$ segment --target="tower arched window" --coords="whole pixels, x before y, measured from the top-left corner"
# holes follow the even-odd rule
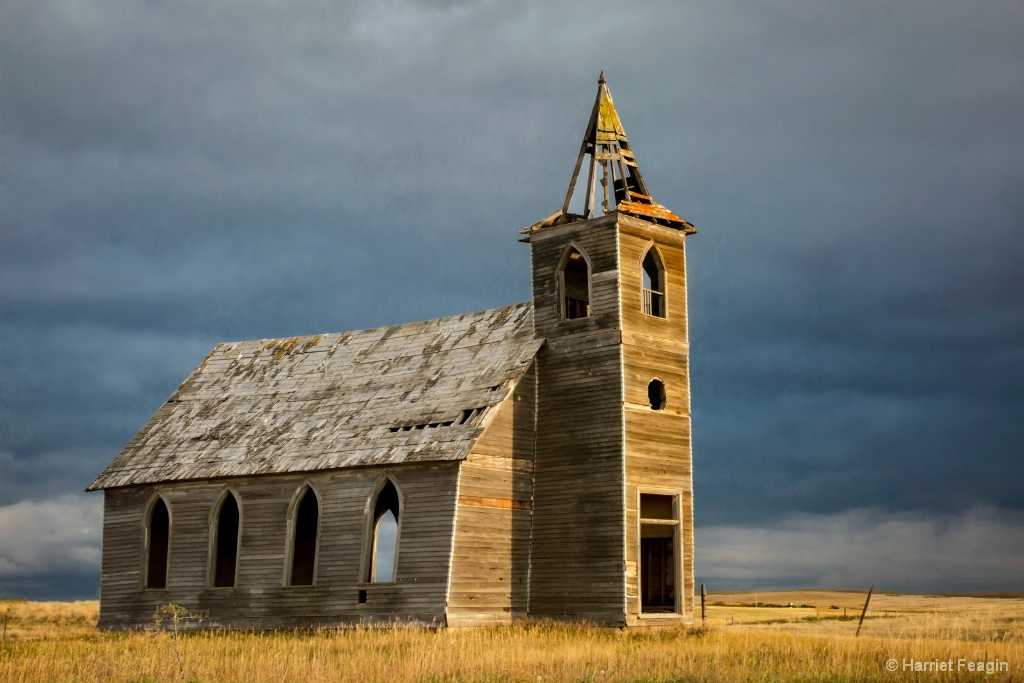
[[[650,316],[666,318],[665,293],[666,289],[665,280],[665,269],[657,249],[653,245],[646,253],[642,262],[643,296],[643,313]]]
[[[564,320],[588,317],[590,313],[590,281],[591,277],[589,260],[579,247],[571,246],[563,256],[559,270],[560,308],[560,318]]]
[[[213,528],[214,538],[212,546],[213,553],[212,586],[217,588],[234,587],[236,583],[240,535],[240,511],[237,499],[233,493],[229,491],[224,497],[217,511]]]
[[[304,586],[313,585],[316,565],[319,529],[319,504],[315,491],[307,486],[294,508],[292,532],[291,563],[288,584],[292,586]]]
[[[368,571],[366,578],[368,582],[391,582],[395,580],[400,514],[400,498],[394,483],[389,479],[378,492],[372,506],[372,514],[370,530]]]
[[[158,497],[151,507],[146,528],[146,572],[144,584],[146,588],[166,588],[167,584],[170,540],[170,516],[168,507],[162,497]]]

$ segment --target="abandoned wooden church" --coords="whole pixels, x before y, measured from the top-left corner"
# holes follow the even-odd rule
[[[199,627],[264,628],[399,622],[457,626],[507,623],[526,618],[585,620],[616,626],[693,621],[693,529],[686,289],[684,243],[694,226],[651,199],[602,76],[563,208],[522,232],[532,254],[532,302],[469,314],[356,332],[219,344],[88,488],[105,491],[100,626],[109,629],[147,626],[159,604],[176,603],[201,616]],[[570,202],[585,168],[581,213],[570,212]]]

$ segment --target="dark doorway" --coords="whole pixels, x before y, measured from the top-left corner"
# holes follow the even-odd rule
[[[676,497],[671,495],[640,494],[640,533],[639,568],[641,613],[677,613],[677,596],[676,589],[679,565],[679,556],[676,550],[678,538],[679,525],[675,502]]]
[[[237,502],[233,494],[228,493],[220,508],[216,530],[216,538],[214,580],[214,587],[234,587],[236,580],[239,528],[240,517]]]
[[[163,499],[159,497],[151,509],[148,530],[148,539],[149,543],[145,587],[150,588],[166,588],[167,583],[170,529],[169,511]]]
[[[309,585],[313,584],[316,559],[319,516],[319,508],[317,498],[312,489],[307,489],[296,510],[293,543],[291,580],[289,585],[298,586]]]
[[[641,539],[641,612],[662,612],[671,613],[675,611],[676,603],[674,573],[674,529],[654,527],[649,533],[668,533],[668,537],[656,537],[646,536]]]

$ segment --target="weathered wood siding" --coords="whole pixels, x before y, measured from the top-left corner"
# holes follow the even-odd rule
[[[519,380],[513,392],[495,409],[496,413],[460,469],[459,493],[447,611],[448,626],[503,624],[525,616],[527,603],[531,514],[532,505],[536,376],[535,368],[531,367]]]
[[[623,265],[621,275],[626,473],[626,509],[627,623],[640,623],[640,605],[638,580],[639,552],[639,522],[637,506],[640,492],[676,495],[680,501],[680,531],[681,557],[677,557],[681,582],[675,589],[681,594],[682,621],[692,621],[694,576],[693,571],[692,459],[691,452],[684,235],[678,231],[659,227],[623,216],[620,220],[619,254]],[[667,276],[666,302],[667,314],[665,318],[643,315],[641,261],[651,243],[657,244]],[[653,378],[665,383],[667,403],[662,410],[651,410],[647,387]]]
[[[530,616],[588,620],[611,625],[624,624],[624,540],[622,391],[617,234],[614,216],[557,227],[531,235],[536,336],[548,339],[538,354],[538,408],[529,607]],[[571,240],[584,250],[591,263],[591,316],[579,319],[559,321],[557,266]]]
[[[392,621],[443,623],[458,463],[357,469],[297,475],[280,475],[110,489],[105,492],[100,628],[109,629],[151,626],[157,606],[175,602],[202,616],[201,627],[270,628]],[[364,584],[361,580],[368,500],[385,471],[396,483],[403,499],[395,583]],[[284,586],[289,507],[303,483],[309,482],[319,496],[320,530],[316,577],[314,586]],[[225,486],[236,493],[241,513],[241,539],[236,588],[208,588],[211,513]],[[146,510],[157,492],[167,501],[171,518],[170,563],[167,589],[143,589],[143,548]],[[359,589],[367,590],[366,604],[359,604]]]

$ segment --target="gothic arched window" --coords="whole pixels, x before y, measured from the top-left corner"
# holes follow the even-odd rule
[[[589,260],[581,249],[572,244],[562,257],[559,269],[560,311],[560,319],[564,320],[588,317],[590,313],[590,264]]]
[[[214,534],[213,549],[212,586],[217,588],[226,587],[234,587],[236,582],[240,534],[240,510],[235,495],[229,491],[224,497],[218,509],[212,529]]]
[[[307,485],[294,508],[291,539],[291,560],[288,586],[304,586],[313,585],[316,565],[319,527],[319,505],[317,497],[312,488]]]
[[[372,506],[369,546],[369,556],[367,582],[393,582],[395,578],[400,514],[400,501],[398,492],[390,478],[378,492]]]
[[[665,271],[657,248],[652,245],[648,250],[642,262],[643,296],[643,314],[662,318],[666,317],[665,294]]]
[[[150,509],[146,529],[146,572],[144,584],[146,588],[166,588],[167,584],[169,556],[170,534],[170,519],[169,510],[163,498],[159,496]]]

